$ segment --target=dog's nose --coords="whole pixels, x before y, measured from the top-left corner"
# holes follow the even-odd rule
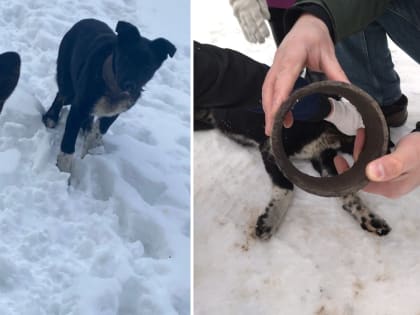
[[[132,93],[130,92],[134,92],[136,88],[136,84],[134,82],[128,81],[123,84],[123,90]]]

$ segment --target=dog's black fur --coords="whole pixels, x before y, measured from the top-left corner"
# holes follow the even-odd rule
[[[7,52],[0,55],[0,113],[1,113],[3,106],[5,102],[13,92],[18,82],[20,74],[20,70],[21,60],[19,54],[15,52]]]
[[[270,138],[265,135],[264,128],[265,123],[263,113],[239,108],[219,108],[215,109],[195,109],[194,116],[194,131],[215,129],[219,130],[237,142],[245,146],[254,145],[259,148],[266,169],[273,183],[272,197],[263,214],[259,216],[255,230],[256,236],[262,239],[269,239],[280,225],[289,207],[293,191],[293,184],[285,178],[283,174],[276,164],[272,152]],[[291,128],[285,128],[283,135],[283,141],[286,152],[289,157],[310,160],[315,169],[323,176],[332,176],[337,174],[333,160],[339,152],[352,153],[355,138],[343,134],[333,125],[326,121],[312,122],[295,121]],[[385,221],[367,208],[355,193],[342,197],[343,209],[351,213],[364,229],[382,236],[388,234],[391,229]],[[328,101],[325,97],[320,101]]]
[[[60,45],[57,62],[57,76],[58,92],[52,105],[43,118],[44,124],[50,128],[55,127],[58,121],[60,112],[64,105],[71,104],[61,145],[61,152],[58,158],[58,167],[64,171],[71,171],[71,156],[74,152],[76,139],[80,128],[92,134],[90,141],[97,141],[109,128],[121,112],[125,111],[135,104],[141,93],[144,86],[153,76],[168,56],[173,57],[176,51],[175,46],[167,40],[162,38],[151,40],[141,36],[137,28],[130,23],[119,21],[116,27],[117,36],[104,22],[93,19],[86,19],[78,22],[66,33]],[[94,116],[98,117],[97,123],[93,124]],[[97,144],[88,145],[87,149]]]

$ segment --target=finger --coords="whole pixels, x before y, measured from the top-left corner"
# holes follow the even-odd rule
[[[265,133],[267,136],[271,136],[274,120],[274,119],[270,112],[266,111],[268,112],[265,112]]]
[[[403,162],[398,157],[391,153],[373,161],[368,164],[366,168],[366,174],[369,179],[374,182],[384,182],[389,181],[395,179],[404,173]]]
[[[252,31],[252,21],[249,21],[249,14],[241,14],[241,16],[240,17],[242,22],[241,26],[247,40],[252,43],[256,43],[257,42],[255,36]]]
[[[265,19],[268,20],[270,19],[270,14],[267,4],[266,0],[258,0],[259,5],[261,10],[261,12]]]
[[[294,121],[293,116],[291,111],[288,111],[285,116],[283,122],[283,126],[286,128],[290,128],[293,124]]]
[[[264,80],[264,82],[262,88],[262,98],[263,108],[265,116],[265,132],[268,137],[271,133],[272,124],[271,113],[271,108],[270,108],[272,103],[273,91],[274,82],[275,78],[273,74],[274,73],[272,69],[270,69],[267,74]]]
[[[340,81],[348,83],[350,83],[350,82],[346,75],[344,71],[337,60],[334,53],[330,53],[332,54],[324,60],[322,62],[321,68],[327,77],[331,80]]]
[[[401,140],[398,144],[394,152],[384,156],[369,163],[366,169],[366,173],[369,179],[373,181],[380,182],[392,180],[419,167],[420,159],[420,152],[417,144],[420,139],[419,135],[412,133]]]
[[[288,128],[290,128],[293,124],[294,121],[292,113],[289,110],[284,117],[283,122],[283,127]],[[277,116],[273,115],[272,117],[273,117],[272,125],[270,130],[271,130],[273,129],[274,125],[275,117]],[[272,134],[272,130],[269,135],[268,133],[267,135],[271,136],[270,135]]]
[[[349,167],[350,167],[345,159],[341,156],[337,155],[334,159],[333,158],[334,164],[338,173],[341,174],[349,169]]]
[[[363,128],[359,128],[357,131],[355,140],[353,152],[353,156],[354,160],[357,160],[363,148],[365,140],[365,129]]]
[[[266,115],[266,121],[268,121],[268,123],[272,125],[268,126],[267,127],[267,122],[266,125],[265,131],[267,136],[270,136],[273,128],[276,115],[276,113],[275,113],[271,115]],[[283,126],[286,128],[291,128],[293,124],[294,120],[293,116],[291,111],[288,111],[284,117],[283,122]]]
[[[254,23],[255,27],[255,31],[256,37],[259,43],[263,43],[266,37],[268,37],[270,34],[264,18],[259,11],[255,11],[251,15],[253,19],[252,23]]]
[[[294,85],[295,81],[299,74],[299,72],[295,70],[295,74],[288,72],[282,71],[273,79],[271,77],[266,86],[267,77],[263,87],[263,103],[265,100],[266,103],[264,107],[266,120],[266,134],[270,136],[272,128],[275,115],[279,109],[281,105],[289,95]],[[285,118],[285,126],[291,127],[293,120],[291,114],[287,114]]]
[[[287,99],[291,92],[294,86],[296,80],[300,74],[302,67],[295,65],[295,60],[284,61],[283,67],[278,70],[274,87],[273,92],[273,102],[272,107],[274,110],[274,114],[278,110],[283,102]]]

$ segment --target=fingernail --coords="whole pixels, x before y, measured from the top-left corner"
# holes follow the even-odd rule
[[[372,176],[368,176],[373,180],[380,180],[384,178],[385,177],[385,173],[383,165],[380,163],[373,163],[368,166],[368,173]]]

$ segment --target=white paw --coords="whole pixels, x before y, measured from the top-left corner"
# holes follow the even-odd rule
[[[60,171],[63,172],[71,173],[72,166],[73,162],[73,154],[69,154],[62,152],[61,151],[58,155],[57,160],[57,166]]]

